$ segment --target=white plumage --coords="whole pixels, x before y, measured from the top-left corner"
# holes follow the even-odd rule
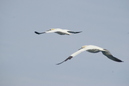
[[[91,53],[95,53],[102,52],[105,56],[114,61],[119,62],[123,62],[121,60],[115,57],[106,49],[104,49],[100,47],[92,45],[86,45],[84,46],[83,46],[77,51],[69,56],[68,58],[61,62],[57,64],[57,65],[61,64],[66,61],[69,60],[79,54],[84,51],[87,51]]]
[[[56,33],[60,35],[67,35],[76,34],[81,32],[83,31],[74,32],[76,31],[72,31],[65,29],[57,28],[54,28],[50,29],[44,32],[39,32],[35,31],[36,34],[41,35],[39,34],[50,33]]]

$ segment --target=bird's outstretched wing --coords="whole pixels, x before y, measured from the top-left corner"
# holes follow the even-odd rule
[[[68,58],[63,61],[59,63],[56,64],[59,65],[66,61],[71,59],[72,57],[73,59],[73,56],[69,56]]]
[[[84,49],[80,49],[74,53],[67,58],[63,61],[57,64],[58,65],[62,64],[62,63],[67,61],[68,60],[69,60],[75,56],[79,54],[84,51],[86,51]]]
[[[72,31],[67,31],[70,33],[74,33],[75,34],[83,32],[81,31],[76,32]]]
[[[123,61],[113,56],[108,50],[104,49],[106,51],[102,51],[102,53],[110,59],[117,62],[123,62]]]
[[[41,35],[39,34],[44,34],[46,32],[39,32],[35,31],[36,34]]]

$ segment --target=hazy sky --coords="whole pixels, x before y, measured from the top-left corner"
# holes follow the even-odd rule
[[[1,0],[0,3],[0,39],[1,39],[0,46],[0,86],[129,86],[129,0]],[[85,52],[82,53],[70,60],[62,64],[57,66],[56,63],[61,62],[74,52],[78,50],[82,45],[96,45],[104,48],[109,50],[114,56],[124,61],[123,63],[114,62],[103,55],[101,52],[96,54]],[[59,35],[54,33],[48,34],[38,35],[33,32],[36,31],[43,31],[47,30],[51,28],[57,28],[57,27],[74,31],[82,31],[84,32],[74,35]]]

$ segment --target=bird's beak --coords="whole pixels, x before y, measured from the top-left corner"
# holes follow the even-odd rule
[[[50,29],[46,31],[51,31],[51,29]]]
[[[79,49],[77,50],[80,50],[82,49],[82,47]]]

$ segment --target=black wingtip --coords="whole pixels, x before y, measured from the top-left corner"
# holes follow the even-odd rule
[[[110,59],[116,62],[123,62],[123,61],[115,57],[106,49],[103,49],[106,51],[102,51],[103,54]]]
[[[40,34],[42,34],[36,31],[34,32],[39,35]]]
[[[68,58],[61,62],[56,64],[57,65],[59,65],[67,61],[68,60],[69,60],[74,56],[69,56]]]
[[[81,33],[82,31],[75,32],[73,31],[68,31],[69,33],[78,34],[76,33]]]
[[[80,31],[77,33],[81,33],[83,31]]]
[[[75,32],[77,33],[81,33],[83,31],[77,31],[79,32]]]
[[[61,64],[66,61],[62,61],[64,62],[57,63],[56,65],[60,65]]]
[[[79,32],[74,32],[77,33],[81,33],[83,31],[77,31]]]
[[[125,62],[123,61],[119,59],[115,60],[117,62]]]

